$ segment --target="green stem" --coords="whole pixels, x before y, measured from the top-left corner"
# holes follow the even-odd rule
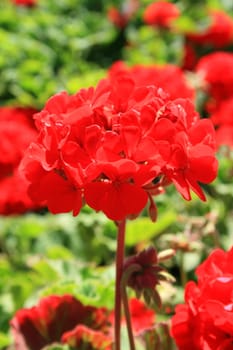
[[[116,271],[115,292],[115,320],[114,324],[115,344],[115,350],[120,350],[121,348],[121,336],[120,338],[121,332],[121,304],[122,300],[121,287],[121,279],[123,270],[124,256],[125,235],[125,231],[126,221],[125,219],[121,221],[120,221],[118,225],[117,247],[116,258]]]

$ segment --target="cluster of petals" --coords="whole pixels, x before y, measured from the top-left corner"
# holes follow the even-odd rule
[[[209,14],[210,20],[210,24],[205,30],[201,30],[200,33],[191,33],[187,35],[187,40],[195,44],[201,45],[210,46],[217,49],[222,48],[229,45],[233,42],[233,19],[228,14],[223,11],[219,10],[210,10]]]
[[[217,50],[223,49],[229,47],[233,42],[233,19],[225,12],[221,10],[216,10],[210,9],[208,12],[208,17],[210,21],[209,25],[204,29],[202,28],[198,31],[189,32],[185,33],[185,41],[183,57],[182,68],[186,70],[195,70],[196,65],[200,57],[201,57],[200,52],[202,51],[206,53],[207,52],[214,49]]]
[[[233,96],[230,98],[222,101],[211,115],[211,119],[213,123],[216,127],[216,137],[217,145],[219,146],[223,145],[227,145],[232,148],[233,148]]]
[[[119,72],[99,82],[96,88],[83,89],[72,95],[62,92],[50,98],[41,112],[35,115],[35,122],[39,132],[38,140],[30,145],[21,164],[21,168],[29,182],[29,194],[34,201],[46,205],[52,213],[57,213],[73,211],[74,216],[78,214],[83,204],[86,203],[96,211],[103,211],[111,220],[121,220],[131,215],[138,215],[158,188],[158,184],[173,182],[178,190],[187,201],[191,199],[190,190],[194,191],[204,201],[205,197],[199,183],[210,183],[217,175],[217,161],[215,157],[215,134],[211,121],[200,119],[190,99],[184,98],[171,99],[164,90],[153,85],[138,85],[127,72]]]
[[[169,94],[169,99],[173,100],[177,98],[188,98],[194,101],[195,97],[195,92],[194,88],[190,85],[183,71],[177,65],[171,64],[166,64],[160,65],[156,64],[146,65],[138,64],[128,67],[125,62],[121,61],[117,61],[110,67],[109,71],[109,75],[112,80],[121,74],[128,74],[137,86],[144,85],[154,85],[163,89],[167,93]]]
[[[226,252],[220,249],[216,249],[196,270],[196,274],[198,278],[197,284],[192,281],[188,282],[185,289],[185,304],[177,305],[176,312],[172,319],[171,333],[177,345],[179,350],[185,350],[191,347],[192,350],[228,350],[232,349],[233,343],[233,269],[232,265],[233,253],[233,248]]]
[[[31,7],[35,6],[37,4],[37,0],[12,0],[12,3],[18,6],[22,6]]]
[[[220,102],[229,98],[232,97],[233,71],[233,53],[221,51],[217,51],[204,56],[199,60],[196,68],[196,72],[201,75],[203,79],[207,82],[208,86],[207,87],[209,95],[214,99],[216,106]]]
[[[166,27],[164,28],[170,27],[170,26],[174,20],[178,18],[180,14],[180,11],[178,7],[174,4],[170,2],[164,1],[156,1],[147,6],[145,10],[143,15],[143,19],[146,24],[151,25],[158,27]]]
[[[26,149],[31,142],[36,139],[37,134],[32,117],[35,110],[31,109],[7,107],[0,107],[0,136],[1,140],[0,151],[0,214],[4,215],[15,214],[19,214],[34,208],[34,204],[28,196],[27,193],[27,182],[19,171],[18,167]]]
[[[14,317],[10,322],[16,350],[28,349],[33,350],[39,350],[48,345],[57,342],[62,342],[69,343],[75,334],[77,333],[77,342],[81,343],[86,337],[86,332],[83,332],[84,338],[79,338],[79,329],[76,327],[85,326],[87,330],[90,328],[90,335],[99,337],[104,336],[104,332],[108,325],[108,314],[106,308],[97,308],[90,306],[84,306],[79,300],[72,296],[67,294],[62,296],[52,295],[41,299],[37,305],[30,308],[21,309],[17,311]],[[92,342],[90,338],[88,342]]]
[[[233,92],[232,88],[233,84],[233,54],[231,53],[218,51],[220,52],[212,53],[202,57],[199,62],[196,69],[198,74],[200,74],[208,86],[206,87],[209,98],[207,102],[206,109],[216,127],[216,137],[218,145],[226,144],[232,147],[233,143]]]
[[[56,343],[68,344],[73,349],[108,350],[112,349],[113,341],[113,335],[114,313],[103,307],[99,308],[84,305],[72,295],[67,294],[62,296],[53,295],[42,298],[37,305],[32,307],[18,310],[10,323],[14,342],[15,350],[39,350],[46,346]],[[154,326],[155,316],[155,312],[147,308],[142,302],[136,299],[130,299],[130,310],[132,321],[133,331],[135,336]],[[126,323],[123,317],[122,324]]]

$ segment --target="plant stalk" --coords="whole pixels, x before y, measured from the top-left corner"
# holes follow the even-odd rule
[[[125,234],[126,220],[124,219],[118,223],[117,249],[116,254],[116,271],[115,292],[115,320],[114,324],[115,346],[115,350],[121,350],[121,306],[122,302],[121,283],[122,274],[123,270],[124,256]]]
[[[122,297],[124,309],[124,311],[126,322],[128,334],[129,342],[130,346],[130,350],[136,350],[135,346],[133,333],[131,319],[130,311],[128,301],[127,293],[126,288],[126,287],[125,285],[122,289]]]

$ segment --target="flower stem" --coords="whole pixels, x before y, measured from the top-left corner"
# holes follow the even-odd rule
[[[116,271],[115,292],[115,320],[114,324],[115,324],[114,330],[115,336],[115,350],[120,350],[121,348],[121,336],[120,338],[121,332],[121,304],[122,300],[121,287],[121,279],[123,270],[124,256],[125,233],[125,231],[126,221],[125,219],[121,221],[120,221],[118,225],[117,247],[116,258]]]
[[[126,287],[125,285],[122,289],[122,297],[124,309],[125,316],[127,328],[129,340],[130,348],[130,350],[134,350],[136,349],[135,346],[133,332],[132,328],[130,312],[129,307],[127,294]]]
[[[142,270],[141,266],[138,264],[132,264],[126,269],[125,269],[122,275],[121,282],[121,291],[123,304],[126,323],[128,334],[129,342],[130,346],[130,350],[135,350],[135,346],[133,332],[131,320],[131,318],[129,306],[127,294],[127,283],[129,278],[133,273],[138,272]]]

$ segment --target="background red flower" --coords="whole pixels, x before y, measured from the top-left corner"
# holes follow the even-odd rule
[[[176,306],[176,313],[172,319],[171,333],[175,340],[179,350],[185,350],[192,343],[192,350],[197,350],[208,349],[212,350],[217,349],[224,349],[231,350],[233,341],[233,305],[232,301],[233,279],[232,260],[233,248],[227,252],[217,249],[197,268],[196,272],[198,279],[197,285],[193,282],[188,282],[185,288],[185,304]]]
[[[147,7],[143,15],[143,19],[146,24],[151,25],[165,27],[169,27],[176,18],[179,17],[180,13],[179,9],[176,5],[169,2],[163,1],[156,1],[158,2],[154,2]]]

